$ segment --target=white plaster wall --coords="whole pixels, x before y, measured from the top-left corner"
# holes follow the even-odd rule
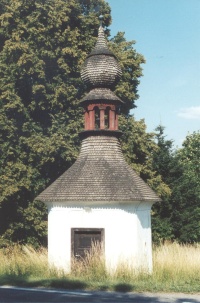
[[[105,228],[105,255],[107,267],[110,269],[115,269],[120,262],[127,262],[135,267],[146,266],[151,269],[151,241],[150,218],[150,208],[149,204],[139,204],[127,205],[111,205],[113,206],[99,208],[95,207],[73,207],[49,205],[48,230],[48,253],[50,263],[66,271],[70,271],[71,249],[71,228]]]
[[[60,269],[65,269],[63,270],[69,271],[70,269],[70,265],[69,261],[71,257],[69,246],[71,239],[70,229],[66,227],[67,217],[67,209],[61,209],[53,207],[49,209],[48,220],[48,255],[49,263],[54,266]]]
[[[140,269],[141,267],[145,270],[149,270],[147,271],[152,272],[152,244],[151,223],[151,204],[149,205],[150,204],[141,203],[136,210],[137,218],[138,241],[137,246],[138,244],[138,261],[140,265]]]

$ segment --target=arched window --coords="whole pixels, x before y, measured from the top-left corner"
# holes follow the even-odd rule
[[[100,129],[100,111],[98,107],[96,107],[98,106],[94,107],[95,115],[95,129]]]

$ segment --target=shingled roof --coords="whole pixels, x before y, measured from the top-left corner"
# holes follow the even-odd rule
[[[102,54],[111,56],[115,57],[115,55],[111,52],[107,46],[107,42],[104,34],[104,30],[102,26],[102,24],[99,28],[98,34],[98,38],[94,48],[91,52],[87,57],[88,58],[95,55],[102,55]]]
[[[94,130],[86,131],[82,144],[80,154],[76,162],[62,175],[39,195],[36,199],[45,202],[59,202],[78,203],[82,204],[89,201],[98,203],[96,204],[117,202],[121,203],[139,201],[146,201],[155,202],[160,200],[154,192],[125,161],[121,149],[120,144],[117,138],[120,132],[117,129],[113,131],[103,129],[98,131]],[[87,58],[82,69],[82,80],[88,85],[91,90],[81,101],[81,103],[108,102],[110,102],[118,104],[122,102],[110,89],[118,81],[121,74],[121,70],[115,57],[109,50],[104,35],[103,29],[100,25],[98,40],[94,49]]]
[[[104,31],[101,25],[99,29],[98,38],[96,44],[93,50],[87,57],[82,68],[81,73],[81,77],[82,79],[88,87],[113,87],[119,80],[121,76],[122,72],[117,60],[113,53],[108,49],[107,43],[104,35]]]
[[[83,99],[79,102],[82,103],[89,101],[115,101],[117,103],[124,103],[121,99],[116,96],[109,88],[95,88],[91,90],[90,91],[85,97],[84,95]]]
[[[76,162],[61,176],[37,197],[38,200],[46,202],[68,202],[66,201],[83,203],[87,201],[95,201],[99,204],[105,201],[109,201],[108,204],[114,201],[118,202],[149,201],[155,202],[159,200],[158,196],[150,188],[136,173],[125,161],[122,153],[119,141],[116,137],[104,136],[91,136],[83,140],[80,154]]]

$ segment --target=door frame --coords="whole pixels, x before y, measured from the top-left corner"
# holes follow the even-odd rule
[[[105,229],[103,228],[71,228],[71,257],[75,257],[74,252],[74,240],[75,232],[80,232],[78,231],[83,232],[81,231],[90,232],[100,232],[101,238],[101,242],[103,251],[104,253],[105,245]]]

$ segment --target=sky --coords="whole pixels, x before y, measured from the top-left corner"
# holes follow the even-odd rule
[[[200,130],[200,0],[106,0],[109,4],[111,8],[112,23],[110,27],[111,38],[119,31],[125,32],[126,41],[135,40],[134,49],[145,57],[146,63],[142,65],[143,71],[143,76],[140,80],[140,84],[138,88],[139,98],[136,102],[137,108],[131,111],[137,121],[144,118],[148,132],[154,131],[156,127],[160,124],[165,127],[165,131],[166,139],[174,140],[174,147],[181,147],[182,143],[188,134]]]

